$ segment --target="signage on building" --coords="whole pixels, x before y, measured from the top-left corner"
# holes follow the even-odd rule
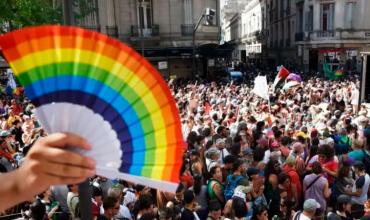
[[[246,54],[257,53],[261,53],[262,51],[262,45],[260,44],[253,44],[249,45],[246,45]]]
[[[159,70],[166,69],[168,68],[167,61],[161,61],[159,62],[158,63],[158,68]]]

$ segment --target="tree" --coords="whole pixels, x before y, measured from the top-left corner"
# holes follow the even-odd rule
[[[20,28],[26,26],[38,25],[45,24],[51,24],[62,23],[62,5],[57,5],[54,1],[50,0],[0,0],[0,32],[4,33],[5,32]]]
[[[63,24],[63,0],[0,0],[0,33],[4,33],[12,30],[27,26],[47,24]],[[96,11],[95,4],[91,4],[91,0],[74,0],[74,15],[76,20],[82,19],[88,16],[92,13]]]

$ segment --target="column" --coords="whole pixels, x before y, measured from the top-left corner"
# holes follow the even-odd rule
[[[192,0],[184,0],[184,23],[187,24],[193,24],[192,13]]]
[[[320,21],[321,23],[321,4],[319,2],[315,2],[313,6],[313,31],[315,31],[320,30],[321,26]]]

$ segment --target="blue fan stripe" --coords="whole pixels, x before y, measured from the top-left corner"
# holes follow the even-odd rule
[[[120,117],[123,123],[110,123],[119,136],[119,139],[123,147],[128,147],[128,149],[121,149],[124,151],[123,156],[124,156],[121,171],[135,175],[141,175],[141,167],[132,165],[133,162],[141,162],[145,161],[145,141],[143,128],[136,113],[128,102],[119,93],[108,86],[96,80],[78,76],[60,76],[56,77],[52,77],[37,81],[25,87],[25,91],[31,101],[38,101],[40,105],[52,102],[58,102],[54,100],[62,100],[65,102],[71,102],[75,104],[85,105],[92,109],[95,112],[101,114],[102,110],[104,113],[103,118],[110,122],[116,120]],[[107,106],[107,111],[103,111],[102,106]],[[112,115],[111,112],[116,112],[116,116]],[[67,96],[65,92],[70,91],[70,92]],[[101,100],[101,105],[96,100]],[[52,86],[50,85],[57,85],[57,88]],[[130,162],[130,167],[128,168],[128,162]],[[39,88],[43,88],[43,90],[37,89]],[[131,154],[131,158],[127,157]]]

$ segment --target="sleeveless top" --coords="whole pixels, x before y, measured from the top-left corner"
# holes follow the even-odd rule
[[[223,186],[219,181],[214,179],[210,179],[207,185],[207,190],[209,197],[211,200],[215,199],[219,200],[215,193],[213,189],[213,182],[216,182],[216,185],[219,185],[221,189],[221,193],[222,192],[224,191],[224,187]]]

